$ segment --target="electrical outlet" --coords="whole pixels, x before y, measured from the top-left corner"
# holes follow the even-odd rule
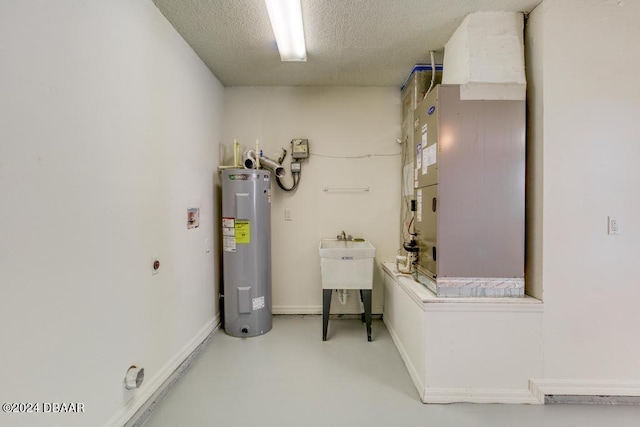
[[[608,234],[611,235],[617,235],[621,234],[620,225],[619,221],[617,218],[609,216],[608,219]]]
[[[289,209],[284,209],[284,217],[285,221],[292,221],[292,217],[291,212]]]

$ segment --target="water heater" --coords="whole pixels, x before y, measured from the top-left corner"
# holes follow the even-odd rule
[[[227,334],[237,337],[250,337],[265,334],[272,328],[271,289],[271,238],[270,234],[271,216],[271,203],[270,172],[259,169],[229,169],[222,172],[222,223],[223,257],[224,321],[224,328]]]

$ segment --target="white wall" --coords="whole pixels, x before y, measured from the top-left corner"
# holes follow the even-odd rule
[[[534,226],[535,239],[543,244],[542,259],[536,259],[534,268],[542,273],[544,309],[544,377],[548,379],[616,382],[622,380],[640,382],[640,342],[637,336],[637,327],[640,323],[640,277],[636,270],[640,253],[640,199],[637,194],[640,183],[640,120],[640,84],[640,59],[636,53],[640,32],[637,19],[640,14],[640,1],[612,1],[546,0],[531,16],[528,40],[534,39],[545,46],[534,59],[543,65],[534,67],[530,75],[536,88],[533,109],[543,116],[543,134],[536,133],[534,143],[544,143],[544,149],[534,168],[543,170],[542,223]],[[607,215],[614,215],[620,220],[622,232],[619,236],[607,236]]]
[[[543,168],[544,128],[544,116],[543,112],[544,96],[544,80],[542,76],[544,64],[543,24],[545,3],[533,10],[529,16],[525,33],[527,84],[527,142],[526,197],[526,234],[525,293],[537,299],[543,300],[542,268],[543,242],[542,227],[543,221],[543,190],[544,172]]]
[[[234,137],[242,144],[253,146],[258,138],[266,154],[274,159],[280,146],[290,151],[290,141],[294,138],[308,138],[312,155],[302,166],[301,184],[295,194],[284,193],[273,182],[272,217],[272,277],[273,309],[275,313],[321,313],[322,299],[318,247],[321,237],[334,237],[343,230],[355,237],[370,239],[377,249],[377,261],[394,259],[398,248],[400,193],[400,156],[353,159],[337,159],[316,156],[351,156],[399,153],[401,148],[395,141],[400,135],[401,111],[400,91],[396,88],[229,87],[225,89],[224,126],[224,142],[230,147]],[[381,270],[377,267],[374,277],[373,312],[381,313],[383,291]],[[360,313],[356,290],[351,292],[347,306],[340,306],[334,296],[332,312]],[[321,191],[325,187],[370,187],[369,193],[328,193]],[[284,209],[290,209],[294,220],[284,222]],[[289,174],[285,183],[291,184]],[[285,161],[288,171],[289,157]]]
[[[150,1],[118,0],[96,2],[0,1],[0,283],[0,323],[4,326],[0,365],[0,402],[83,402],[84,414],[0,414],[0,425],[120,425],[172,369],[212,329],[217,311],[214,264],[219,254],[205,251],[205,241],[216,242],[214,191],[224,89]],[[131,363],[147,368],[142,390],[125,392],[121,381]],[[186,230],[186,208],[201,207],[200,229]],[[151,276],[150,256],[160,256],[161,273]]]

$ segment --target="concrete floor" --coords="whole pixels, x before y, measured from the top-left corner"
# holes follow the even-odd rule
[[[418,394],[384,324],[379,320],[373,321],[373,342],[367,342],[365,328],[359,320],[330,319],[328,341],[322,342],[322,321],[320,316],[305,317],[274,317],[273,330],[260,337],[241,339],[229,337],[222,330],[216,333],[194,363],[147,420],[144,427],[179,426],[476,426],[640,426],[640,406],[608,405],[499,405],[472,404],[426,405],[419,400]]]

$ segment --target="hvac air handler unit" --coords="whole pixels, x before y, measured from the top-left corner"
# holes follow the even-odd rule
[[[270,234],[271,222],[271,204],[270,171],[258,169],[229,169],[222,172],[222,228],[223,252],[224,314],[224,327],[227,334],[237,337],[250,337],[265,334],[272,328],[271,285],[271,238]]]
[[[524,295],[525,134],[525,102],[510,100],[461,100],[459,85],[438,85],[420,102],[415,111],[414,131],[415,155],[414,195],[417,205],[414,224],[419,255],[414,276],[438,296],[457,297],[520,297]]]

